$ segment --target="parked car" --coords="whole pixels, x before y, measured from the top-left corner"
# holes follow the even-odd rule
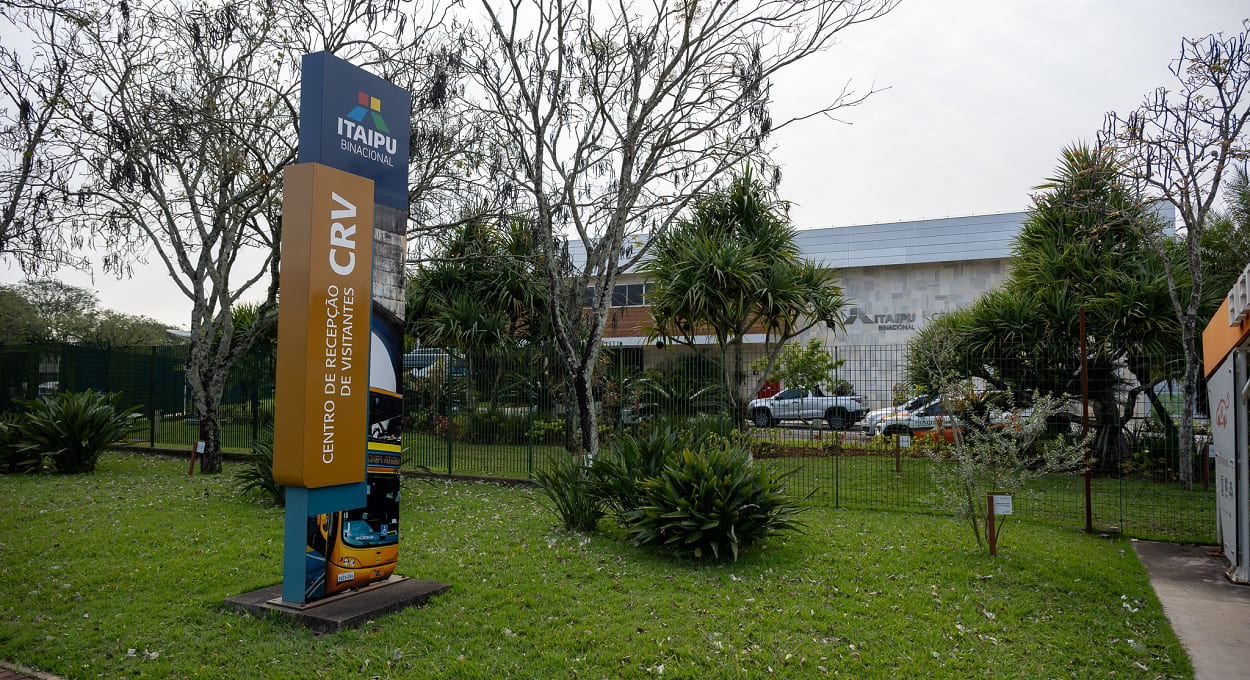
[[[445,350],[430,348],[420,348],[403,355],[403,367],[405,371],[409,371],[414,377],[425,377],[438,367],[445,366],[448,355]]]
[[[927,402],[917,407],[882,417],[876,424],[873,433],[887,436],[900,435],[912,435],[919,432],[934,430],[946,412],[941,399],[930,396]],[[943,424],[947,425],[951,424],[953,416],[947,416]]]
[[[948,442],[953,440],[955,430],[962,426],[957,415],[947,412],[941,399],[935,398],[922,407],[906,413],[900,412],[882,419],[877,425],[874,433],[888,436],[897,435],[924,436],[931,434],[936,435],[936,430],[942,429],[942,438]],[[1029,416],[1032,412],[1031,408],[1014,410],[997,410],[990,412],[987,420],[990,427],[1000,427],[1008,425],[1016,419]]]
[[[860,425],[861,430],[869,435],[875,434],[878,423],[885,418],[899,414],[906,414],[929,403],[934,397],[929,394],[923,394],[912,398],[901,405],[872,410],[867,413]]]
[[[747,406],[752,423],[759,427],[770,427],[783,420],[800,420],[807,421],[824,419],[832,430],[845,430],[863,418],[867,411],[862,405],[862,397],[857,395],[841,396],[825,396],[819,388],[810,391],[802,388],[788,388],[770,397],[751,400]]]

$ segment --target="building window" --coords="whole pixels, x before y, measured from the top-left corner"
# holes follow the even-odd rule
[[[653,288],[653,284],[648,283],[644,284],[619,284],[614,286],[610,307],[614,308],[644,306],[649,304],[648,297]],[[595,288],[590,286],[584,291],[583,300],[583,306],[589,307],[593,304]]]

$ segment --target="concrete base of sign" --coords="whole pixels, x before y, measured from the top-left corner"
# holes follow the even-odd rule
[[[258,617],[272,613],[321,633],[330,633],[357,626],[386,614],[413,606],[422,606],[432,597],[451,589],[449,584],[392,576],[386,580],[355,590],[344,592],[305,604],[290,603],[281,599],[281,583],[225,599],[227,606],[237,611],[246,612]]]

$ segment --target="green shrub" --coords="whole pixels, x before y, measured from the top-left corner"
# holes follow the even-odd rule
[[[604,512],[600,501],[591,491],[590,467],[574,456],[567,456],[555,462],[552,466],[534,472],[533,478],[540,486],[542,492],[552,501],[564,527],[570,530],[582,532],[593,531]]]
[[[523,444],[528,442],[529,416],[527,410],[516,413],[484,410],[467,413],[456,417],[463,422],[461,439],[467,443],[478,444]]]
[[[627,528],[632,538],[640,544],[661,546],[680,556],[738,559],[739,551],[769,536],[801,527],[796,517],[800,509],[784,492],[783,477],[775,476],[766,466],[755,463],[746,447],[718,437],[708,437],[695,447],[687,447],[656,475],[639,483],[639,507],[626,514]]]
[[[455,415],[452,419],[439,415],[432,416],[432,424],[433,434],[440,439],[450,439],[457,441],[462,439],[462,428],[459,421]]]
[[[693,434],[697,439],[713,434],[724,437],[731,436],[735,429],[735,422],[733,418],[725,416],[720,413],[686,413],[662,412],[631,428],[634,432],[647,435],[657,432],[674,432],[679,431]]]
[[[40,468],[41,458],[38,454],[23,450],[21,446],[20,433],[20,416],[15,413],[0,414],[0,472],[7,473],[36,471]]]
[[[557,445],[563,442],[566,422],[562,419],[545,419],[535,418],[532,423],[527,434],[527,438],[532,438],[533,443],[537,445]]]
[[[285,488],[275,482],[273,475],[273,434],[270,428],[254,443],[251,451],[246,457],[244,465],[235,472],[235,478],[239,485],[240,491],[245,494],[254,493],[270,501],[275,505],[281,507],[285,505]]]
[[[115,406],[120,395],[85,392],[64,392],[25,403],[26,412],[18,419],[19,450],[30,456],[37,456],[59,474],[94,471],[100,453],[108,446],[124,438],[132,428],[132,417],[137,411],[137,407],[119,411]]]
[[[689,434],[670,429],[654,430],[648,434],[622,435],[615,438],[607,449],[602,450],[591,466],[591,492],[602,502],[605,509],[613,513],[623,523],[627,515],[638,508],[641,497],[640,483],[646,479],[654,477],[674,458],[676,452],[691,444],[692,438]]]
[[[410,412],[407,416],[405,424],[405,430],[418,433],[432,434],[434,430],[434,412],[426,408],[416,408]]]

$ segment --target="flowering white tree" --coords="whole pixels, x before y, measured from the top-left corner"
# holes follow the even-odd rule
[[[951,445],[930,447],[925,450],[934,461],[932,473],[937,481],[935,492],[945,509],[968,522],[979,546],[983,545],[980,521],[984,510],[981,500],[987,492],[1015,493],[1024,489],[1030,481],[1047,475],[1080,473],[1085,471],[1092,434],[1076,437],[1065,432],[1055,433],[1050,428],[1057,419],[1067,427],[1067,419],[1060,418],[1069,408],[1068,397],[1034,393],[1028,405],[997,404],[998,410],[972,408],[977,394],[970,378],[955,373],[946,358],[958,352],[960,342],[954,333],[944,331],[932,334],[924,346],[916,346],[911,359],[925,366],[932,381],[931,389],[941,396],[945,412],[956,417],[938,427],[938,440],[945,440],[949,429]]]
[[[1187,271],[1178,271],[1167,257],[1161,257],[1170,286],[1173,311],[1181,325],[1186,372],[1182,386],[1183,409],[1179,431],[1180,447],[1179,478],[1187,487],[1193,483],[1193,421],[1201,364],[1198,348],[1199,333],[1206,320],[1199,317],[1203,296],[1202,242],[1227,169],[1250,158],[1250,139],[1244,132],[1250,116],[1250,20],[1239,33],[1226,37],[1221,34],[1182,40],[1180,54],[1170,67],[1175,82],[1151,92],[1139,107],[1125,115],[1109,112],[1099,142],[1119,150],[1126,174],[1142,195],[1152,195],[1174,207],[1183,223]],[[1157,234],[1156,246],[1162,256],[1166,234]]]

